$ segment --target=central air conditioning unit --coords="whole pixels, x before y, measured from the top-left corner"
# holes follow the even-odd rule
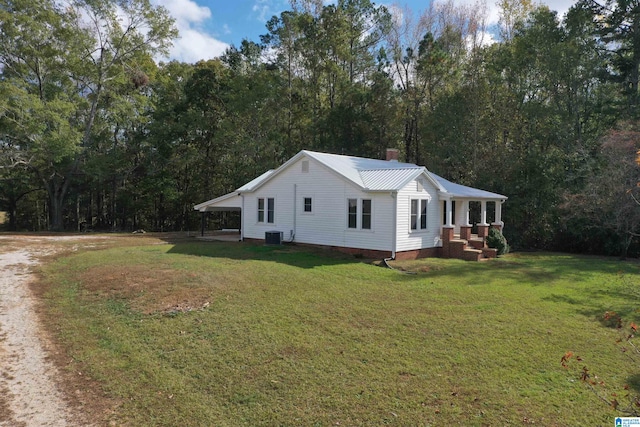
[[[268,231],[266,232],[265,233],[265,244],[270,245],[280,245],[282,244],[283,236],[283,232],[279,231]]]

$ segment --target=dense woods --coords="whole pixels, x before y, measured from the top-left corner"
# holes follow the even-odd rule
[[[198,228],[199,218],[192,205],[230,191],[304,149],[380,158],[387,147],[398,148],[404,161],[419,163],[450,180],[510,196],[503,209],[506,236],[515,249],[552,249],[638,256],[640,227],[639,103],[640,35],[640,2],[579,0],[563,18],[544,6],[534,6],[527,0],[502,0],[499,28],[487,28],[484,6],[456,6],[452,1],[436,0],[418,14],[398,7],[386,8],[365,0],[339,0],[329,6],[318,0],[294,0],[288,10],[270,19],[260,40],[245,40],[218,59],[193,64],[156,61],[178,33],[166,11],[143,0],[79,0],[67,4],[38,0],[0,0],[0,210],[8,212],[10,230],[185,230]]]

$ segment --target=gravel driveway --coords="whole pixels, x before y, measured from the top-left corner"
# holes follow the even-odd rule
[[[28,245],[16,245],[8,236],[0,236],[0,427],[80,426],[55,382],[59,376],[57,369],[48,358],[49,343],[41,329],[36,312],[36,302],[28,285],[34,278],[31,270],[38,262],[38,257],[45,254],[46,243],[58,237],[39,237],[45,245],[38,245],[36,238],[28,238]]]

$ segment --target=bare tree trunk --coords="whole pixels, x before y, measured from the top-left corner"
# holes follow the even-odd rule
[[[47,190],[49,199],[49,231],[64,231],[63,208],[69,186],[69,180],[63,178],[62,184],[54,178],[44,183]]]

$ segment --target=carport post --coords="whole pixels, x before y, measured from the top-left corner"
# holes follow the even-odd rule
[[[201,237],[205,236],[204,235],[205,223],[205,216],[206,212],[202,211],[201,214]]]

